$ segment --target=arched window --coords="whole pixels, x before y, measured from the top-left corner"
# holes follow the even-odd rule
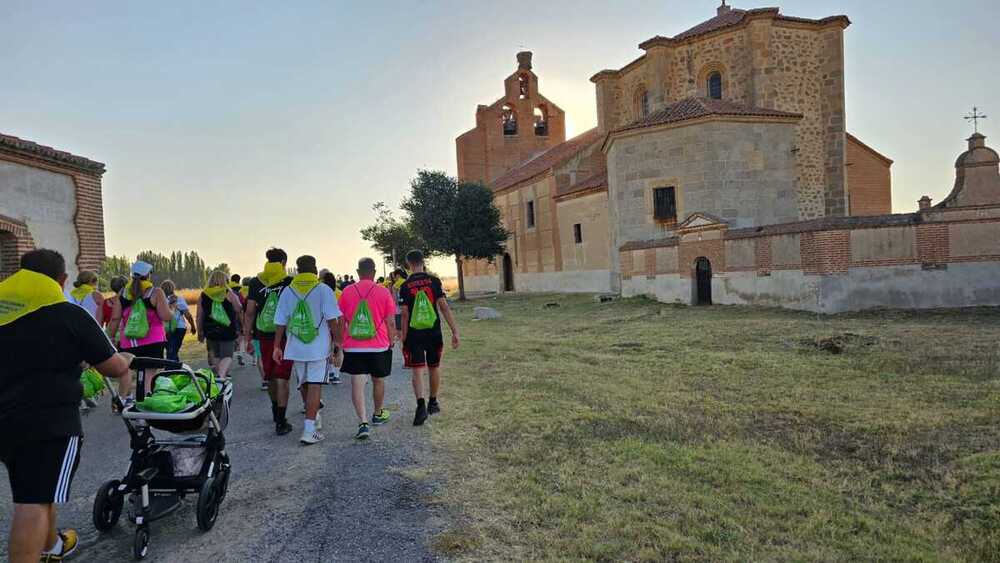
[[[516,113],[512,107],[505,104],[502,108],[502,129],[504,135],[517,135],[517,118]]]
[[[529,95],[529,83],[527,75],[519,75],[519,99],[526,99]]]
[[[540,136],[548,136],[547,112],[544,106],[539,106],[534,109],[534,127],[535,135]]]
[[[709,97],[715,99],[722,99],[723,92],[722,75],[720,72],[716,71],[710,73],[707,78],[707,92]]]
[[[637,91],[635,97],[636,113],[639,119],[647,117],[650,112],[650,96],[648,90],[641,86]]]

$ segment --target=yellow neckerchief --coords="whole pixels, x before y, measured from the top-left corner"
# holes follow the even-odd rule
[[[258,274],[258,278],[265,287],[271,287],[284,279],[287,275],[284,265],[276,262],[270,262],[266,263],[262,272]]]
[[[313,273],[298,273],[292,280],[291,285],[303,298],[315,287],[320,283],[318,276]]]
[[[222,286],[208,286],[203,289],[203,293],[207,295],[210,299],[216,302],[221,302],[225,299],[226,295],[229,290],[228,287]]]
[[[33,271],[22,269],[0,283],[0,326],[6,325],[43,307],[67,301],[60,285],[50,277]]]
[[[70,291],[71,296],[78,302],[82,302],[88,295],[92,294],[95,290],[94,286],[88,284],[84,284],[76,287]]]
[[[342,295],[342,290],[338,288],[336,289],[334,289],[336,299],[339,301],[339,300]]]
[[[400,277],[396,279],[394,286],[396,290],[400,289],[407,279]]]
[[[249,287],[247,286],[241,286],[239,293],[244,298],[248,297],[249,291]]]
[[[240,283],[236,282],[230,282],[227,284],[228,288],[235,291],[239,291],[239,287],[240,289],[242,287]]]
[[[152,282],[148,280],[140,280],[140,288],[142,296],[144,296],[147,290],[153,286]],[[127,300],[133,301],[137,298],[132,295],[132,286],[131,282],[125,287],[124,294]]]

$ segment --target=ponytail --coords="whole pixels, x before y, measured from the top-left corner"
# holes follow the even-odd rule
[[[138,276],[133,276],[131,282],[130,288],[130,292],[132,300],[137,300],[142,298],[141,288],[141,284],[142,278]]]

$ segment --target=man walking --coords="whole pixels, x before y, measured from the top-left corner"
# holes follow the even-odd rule
[[[438,397],[441,375],[440,364],[443,351],[443,340],[440,317],[444,315],[452,334],[451,342],[454,350],[459,347],[459,333],[439,278],[426,273],[423,252],[414,249],[406,255],[407,264],[411,273],[399,290],[402,303],[402,331],[404,366],[412,369],[412,383],[417,405],[413,424],[420,427],[429,416],[440,412]],[[423,372],[429,370],[430,399],[426,404],[423,383]]]
[[[0,458],[6,467],[12,491],[14,511],[8,548],[11,562],[59,561],[77,549],[78,537],[74,530],[56,530],[56,505],[68,502],[71,485],[79,461],[82,433],[79,405],[82,399],[81,362],[86,362],[108,377],[117,378],[128,376],[129,356],[115,353],[115,348],[95,320],[83,309],[66,301],[62,288],[67,276],[63,257],[56,250],[38,249],[22,255],[19,271],[0,283],[0,356],[4,362],[0,377]]]
[[[389,291],[375,283],[376,265],[372,258],[362,258],[358,265],[359,281],[350,285],[343,290],[339,305],[346,321],[344,344],[344,357],[341,372],[351,376],[352,400],[358,417],[360,421],[356,439],[363,440],[368,438],[370,430],[367,416],[364,390],[367,378],[371,377],[373,388],[374,412],[370,424],[379,425],[386,423],[390,417],[389,411],[383,407],[385,389],[384,378],[390,375],[392,363],[392,345],[398,339],[394,323],[394,303]]]
[[[341,314],[333,290],[318,279],[315,257],[306,255],[298,258],[296,264],[298,274],[292,280],[289,288],[281,293],[275,320],[276,326],[274,354],[274,361],[291,360],[293,364],[292,371],[303,394],[306,411],[301,443],[307,445],[315,444],[324,439],[319,430],[321,426],[320,412],[322,395],[322,386],[328,384],[328,363],[333,349],[331,343],[339,346],[342,336]],[[334,357],[334,363],[342,358]],[[280,345],[285,342],[284,351]]]
[[[273,354],[276,328],[275,317],[281,292],[291,283],[292,279],[286,272],[287,255],[283,249],[271,248],[266,253],[267,262],[263,270],[254,280],[249,290],[244,327],[244,337],[249,338],[252,330],[253,337],[259,341],[260,359],[272,405],[272,413],[277,435],[284,435],[292,431],[292,426],[288,423],[286,415],[292,362],[285,360],[276,362]]]

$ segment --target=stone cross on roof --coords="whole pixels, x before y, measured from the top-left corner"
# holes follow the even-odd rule
[[[987,118],[987,115],[981,114],[976,106],[974,106],[972,112],[968,115],[963,118],[967,121],[972,121],[974,124],[974,132],[979,134],[978,127],[978,120]]]

